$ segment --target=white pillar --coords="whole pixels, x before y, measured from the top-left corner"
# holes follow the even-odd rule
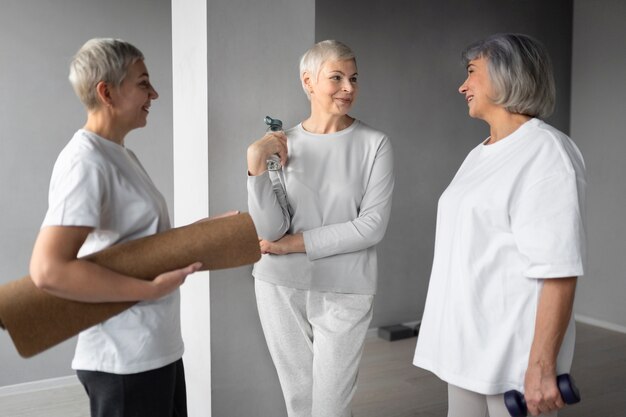
[[[173,108],[174,207],[174,222],[176,226],[185,225],[207,216],[209,212],[208,151],[207,26],[206,0],[172,0]],[[181,291],[182,330],[186,348],[184,358],[186,370],[188,410],[190,416],[211,417],[211,357],[209,272],[201,272],[188,278]]]

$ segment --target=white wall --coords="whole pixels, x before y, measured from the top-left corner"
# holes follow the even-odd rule
[[[588,273],[579,283],[575,311],[590,322],[626,331],[626,217],[626,104],[626,3],[621,0],[574,0],[574,18],[572,80],[571,137],[580,147],[585,158],[588,175]]]
[[[135,150],[172,209],[173,204],[172,144],[171,27],[170,0],[65,0],[58,2],[34,0],[3,0],[0,9],[0,284],[26,275],[32,246],[47,207],[47,189],[52,167],[58,153],[74,132],[84,124],[86,114],[67,80],[69,64],[73,55],[85,41],[93,37],[120,37],[136,45],[144,52],[153,83],[161,96],[152,106],[148,126],[129,135],[126,146]],[[0,386],[4,386],[73,374],[70,366],[75,340],[69,341],[27,361],[18,356],[7,333],[0,330]]]
[[[175,226],[183,226],[209,215],[208,128],[207,19],[207,4],[205,0],[174,0],[172,4],[172,33],[174,129]],[[211,354],[210,291],[209,272],[195,273],[181,289],[181,317],[182,333],[185,344],[185,355],[188,410],[190,416],[210,416],[211,404]]]

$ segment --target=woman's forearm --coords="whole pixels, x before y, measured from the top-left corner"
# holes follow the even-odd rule
[[[291,219],[289,214],[285,208],[281,206],[280,202],[275,192],[269,175],[267,173],[256,177],[249,176],[247,181],[248,197],[248,210],[254,222],[259,237],[271,241],[275,241],[281,238],[289,229],[291,223]]]
[[[154,293],[150,282],[122,275],[88,261],[77,259],[72,261],[59,263],[45,269],[33,268],[32,273],[33,280],[39,288],[51,294],[61,298],[84,302],[98,302],[137,301],[152,298]]]
[[[547,369],[556,368],[556,360],[572,313],[577,277],[546,279],[541,292],[537,311],[534,336],[529,357],[529,366],[537,366]]]
[[[88,227],[62,226],[49,226],[41,230],[34,247],[30,265],[31,279],[38,288],[61,298],[85,302],[106,302],[151,300],[159,298],[173,291],[181,285],[187,275],[198,270],[201,265],[196,263],[180,269],[164,272],[151,281],[147,281],[124,275],[77,257],[79,251],[92,229]]]

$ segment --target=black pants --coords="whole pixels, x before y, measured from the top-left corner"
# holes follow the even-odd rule
[[[134,374],[122,375],[93,371],[78,370],[77,375],[88,395],[90,403],[91,417],[187,417],[186,390],[183,363],[181,359],[162,368]]]

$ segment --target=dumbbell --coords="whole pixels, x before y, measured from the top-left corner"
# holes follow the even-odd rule
[[[573,378],[568,374],[562,374],[557,376],[557,386],[564,402],[569,405],[580,402],[581,396]],[[504,399],[505,405],[509,413],[513,417],[526,417],[528,412],[526,402],[523,394],[515,390],[509,390],[504,395]]]

